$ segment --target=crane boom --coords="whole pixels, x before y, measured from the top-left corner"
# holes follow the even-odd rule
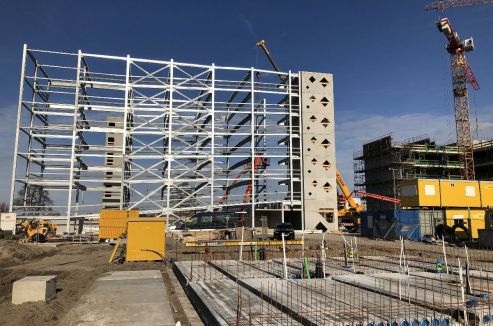
[[[262,156],[257,156],[254,161],[253,172],[252,169],[251,164],[247,164],[243,170],[237,175],[235,179],[231,184],[226,190],[224,194],[221,198],[219,202],[220,205],[226,203],[229,197],[231,191],[241,180],[241,176],[250,173],[256,174],[259,168],[266,168],[268,164],[268,160]],[[250,201],[253,188],[253,183],[248,183],[243,199],[244,205]]]
[[[265,43],[265,39],[260,41],[255,44],[262,49],[276,72],[280,72],[280,68],[279,67],[271,55]],[[278,76],[280,80],[281,84],[284,84],[286,80],[287,76],[279,74]]]
[[[253,175],[255,175],[260,167],[265,168],[268,164],[268,163],[267,159],[261,156],[258,156],[254,161]],[[244,196],[243,203],[247,203],[250,202],[252,192],[253,188],[253,184],[249,183],[245,192]]]
[[[366,197],[380,200],[385,201],[391,202],[393,203],[400,204],[401,201],[398,199],[391,197],[381,195],[370,193],[365,192],[361,191],[356,191],[356,195],[357,194],[362,197]]]
[[[493,0],[449,0],[445,1],[436,1],[429,4],[425,6],[424,10],[434,10],[443,11],[448,8],[460,7],[476,5],[480,4],[484,4],[493,3]]]
[[[262,49],[266,55],[268,59],[274,68],[278,73],[280,71],[279,67],[275,61],[274,60],[265,44],[265,40],[262,40],[256,43],[256,45]]]
[[[339,187],[350,207],[356,210],[357,211],[362,211],[363,207],[355,202],[352,196],[352,192],[350,192],[341,175],[338,169],[337,168],[336,175],[336,180]]]

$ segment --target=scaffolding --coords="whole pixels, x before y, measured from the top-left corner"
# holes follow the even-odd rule
[[[474,144],[473,147],[475,167],[475,175],[477,180],[493,180],[493,140],[483,140]]]
[[[110,206],[121,209],[138,209],[144,215],[165,216],[172,220],[197,211],[227,210],[235,207],[249,210],[254,227],[255,209],[288,206],[303,211],[301,147],[299,93],[299,74],[256,69],[193,64],[119,56],[102,55],[82,52],[70,53],[31,49],[24,45],[10,200],[11,210],[24,217],[41,215],[67,221],[67,227],[74,219],[98,217],[100,209]],[[54,204],[47,206],[43,199],[48,193]]]
[[[398,197],[398,184],[404,180],[420,178],[449,179],[461,179],[460,170],[459,153],[457,147],[452,145],[438,145],[426,135],[418,136],[397,142],[393,138],[391,134],[387,135],[364,144],[362,150],[353,153],[354,167],[355,189],[392,197]],[[394,209],[394,204],[370,199],[367,203],[368,210],[373,211]]]

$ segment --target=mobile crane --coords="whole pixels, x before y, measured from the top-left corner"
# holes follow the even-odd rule
[[[356,203],[353,197],[353,192],[350,191],[345,182],[341,174],[337,168],[336,173],[336,178],[337,184],[344,198],[344,206],[338,210],[339,227],[342,226],[351,232],[355,232],[360,224],[360,214],[364,209],[363,205]],[[346,207],[346,203],[348,204],[349,208]]]
[[[228,199],[231,191],[235,186],[237,186],[240,181],[241,176],[245,174],[250,173],[252,170],[251,164],[246,164],[245,169],[240,172],[236,177],[234,181],[228,186],[224,194],[219,201],[220,205],[224,204]],[[253,172],[254,176],[259,168],[267,168],[268,162],[266,158],[262,156],[259,156],[255,158],[253,166]],[[250,197],[253,189],[253,184],[249,183],[245,192],[243,199],[243,203],[246,204],[250,201]]]

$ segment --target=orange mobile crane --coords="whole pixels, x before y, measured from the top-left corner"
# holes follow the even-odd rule
[[[228,186],[224,194],[219,201],[220,205],[224,204],[228,199],[231,191],[240,181],[242,175],[252,172],[251,164],[246,164],[245,169],[240,172],[236,177],[234,181]],[[253,175],[255,175],[260,167],[266,169],[268,162],[266,158],[262,156],[257,156],[254,161],[253,171]],[[253,183],[248,183],[243,199],[243,203],[246,204],[250,201],[251,194],[253,189]]]
[[[361,197],[373,198],[374,199],[391,202],[396,204],[400,204],[400,200],[395,198],[361,191],[350,192],[343,179],[339,171],[337,169],[336,179],[340,190],[345,200],[343,208],[339,209],[338,214],[339,220],[339,224],[351,232],[356,231],[360,223],[360,213],[364,210],[364,206],[360,204],[356,203],[353,197],[353,192]],[[347,201],[349,208],[344,207]]]

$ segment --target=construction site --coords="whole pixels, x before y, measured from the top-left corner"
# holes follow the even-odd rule
[[[479,139],[475,102],[481,88],[465,55],[475,49],[473,38],[464,38],[445,14],[463,7],[491,8],[493,0],[444,0],[422,5],[427,13],[439,13],[435,23],[445,48],[426,49],[439,52],[450,61],[447,84],[454,139],[446,143],[437,142],[425,124],[415,126],[416,134],[404,140],[389,124],[387,133],[376,138],[364,135],[365,142],[353,145],[352,166],[341,166],[336,158],[337,74],[325,71],[290,70],[277,64],[280,54],[267,39],[256,42],[257,60],[271,68],[188,63],[161,55],[145,57],[79,50],[73,52],[22,45],[16,124],[9,126],[15,133],[7,207],[0,217],[0,325],[311,325],[408,326],[487,325],[493,323],[493,204],[493,139]],[[482,93],[492,87],[485,84]]]

